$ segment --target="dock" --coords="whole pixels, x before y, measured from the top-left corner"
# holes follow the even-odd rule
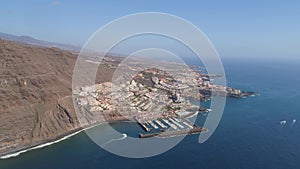
[[[165,123],[175,130],[177,130],[177,126],[171,123],[166,119],[162,119]]]
[[[138,123],[146,132],[150,132],[151,130],[151,129],[147,127],[145,123],[141,121],[137,118],[135,116],[135,119]]]
[[[158,125],[164,129],[168,128],[166,127],[168,126],[166,126],[158,120],[154,120]]]
[[[183,129],[184,127],[176,121],[171,118],[168,120],[170,121],[180,128]]]
[[[188,123],[185,121],[183,121],[183,125],[184,124],[191,129],[193,129],[193,126]]]
[[[180,121],[180,120],[176,118],[171,118],[174,120],[179,123]]]
[[[141,127],[142,125],[142,127],[146,132],[150,132],[151,131],[144,123],[139,123]]]
[[[159,127],[155,124],[151,121],[153,120],[149,120],[148,122],[154,129],[158,129]]]
[[[156,119],[148,120],[150,119],[144,120],[140,118],[136,117],[135,117],[135,119],[138,123],[147,133],[140,133],[139,136],[141,138],[158,137],[162,138],[174,136],[187,135],[200,133],[208,131],[209,130],[199,126],[198,126],[191,122],[187,119],[175,117],[165,117],[160,119]],[[151,129],[155,129],[154,132],[151,132]],[[167,130],[165,129],[170,128]]]

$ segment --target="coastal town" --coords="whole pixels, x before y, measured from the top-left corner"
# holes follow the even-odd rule
[[[212,89],[218,96],[243,97],[255,94],[250,92],[244,92],[240,90],[224,86],[216,85],[212,84],[210,80],[212,77],[219,78],[214,75],[203,74],[198,70],[191,69],[187,70],[181,69],[181,71],[175,73],[177,77],[173,77],[165,71],[155,68],[150,68],[138,72],[135,76],[132,74],[130,80],[122,81],[126,83],[119,83],[115,81],[102,83],[91,86],[82,87],[74,93],[76,103],[81,109],[79,110],[94,114],[98,114],[105,121],[127,120],[138,123],[142,127],[145,132],[138,135],[142,138],[155,136],[160,137],[164,137],[176,135],[193,134],[207,131],[207,129],[198,126],[188,119],[200,113],[210,112],[212,110],[200,106],[200,102],[209,100],[212,94]]]

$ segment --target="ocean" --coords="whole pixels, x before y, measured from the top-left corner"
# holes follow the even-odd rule
[[[300,169],[300,91],[300,68],[299,70],[300,61],[276,60],[246,60],[224,59],[224,66],[228,85],[234,87],[247,91],[251,91],[260,92],[259,96],[240,99],[228,98],[223,116],[218,127],[212,136],[203,144],[198,144],[198,135],[192,135],[188,136],[174,148],[160,155],[149,158],[135,159],[120,157],[110,153],[100,148],[83,132],[63,141],[41,149],[33,150],[15,157],[4,160],[0,160],[0,169],[73,169],[125,169],[129,168],[158,169],[181,169],[185,168],[200,169]],[[118,123],[112,125],[117,129],[129,134],[138,133],[141,129],[138,125],[129,123]],[[199,115],[198,119],[202,120],[204,115]],[[285,125],[279,123],[282,121],[286,121]]]

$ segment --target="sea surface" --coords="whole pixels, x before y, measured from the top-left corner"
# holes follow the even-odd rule
[[[260,96],[241,99],[228,98],[224,113],[218,128],[209,140],[202,144],[198,144],[198,135],[192,135],[188,136],[180,143],[177,146],[163,154],[151,158],[135,159],[120,157],[110,153],[100,148],[83,132],[63,141],[41,149],[33,150],[10,159],[0,160],[0,169],[121,169],[130,169],[134,168],[153,169],[181,169],[185,168],[200,169],[300,169],[300,66],[300,61],[266,60],[244,60],[224,59],[224,64],[228,85],[247,91],[256,91],[261,93]],[[141,129],[138,125],[126,123],[114,124],[114,127],[129,134],[139,133]],[[279,123],[284,120],[287,121],[285,125]],[[204,118],[199,115],[198,119]],[[295,124],[292,120],[296,120]]]

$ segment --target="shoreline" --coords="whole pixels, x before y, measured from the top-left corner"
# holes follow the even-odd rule
[[[19,149],[19,150],[14,151],[6,153],[0,155],[0,160],[5,160],[7,159],[16,157],[24,153],[34,150],[43,148],[60,142],[68,139],[82,132],[83,131],[96,127],[105,123],[103,122],[96,124],[84,128],[80,128],[70,131],[65,134],[63,134],[53,139],[49,139],[41,143],[39,143],[35,145]]]
[[[39,149],[52,145],[68,139],[82,132],[83,131],[96,127],[103,124],[108,123],[113,124],[111,123],[126,122],[130,122],[132,121],[124,120],[110,120],[109,122],[105,121],[104,122],[100,122],[90,125],[86,127],[80,127],[77,129],[72,130],[53,139],[49,139],[40,143],[38,143],[34,145],[18,149],[18,150],[13,151],[6,153],[0,154],[0,160],[5,160],[7,159],[16,157],[22,154],[30,151],[33,150]]]
[[[122,122],[128,123],[132,123],[134,121],[131,121],[127,119],[128,120],[118,120],[106,122],[99,122],[89,126],[85,127],[80,127],[78,128],[56,137],[57,138],[49,139],[47,140],[28,147],[21,148],[17,150],[6,153],[0,154],[0,160],[6,160],[12,158],[18,157],[20,155],[30,151],[43,148],[57,143],[61,142],[70,138],[82,132],[83,131],[93,128],[106,123],[110,123],[110,124]],[[193,115],[197,115],[199,113],[193,113]],[[190,117],[189,115],[188,119]]]

